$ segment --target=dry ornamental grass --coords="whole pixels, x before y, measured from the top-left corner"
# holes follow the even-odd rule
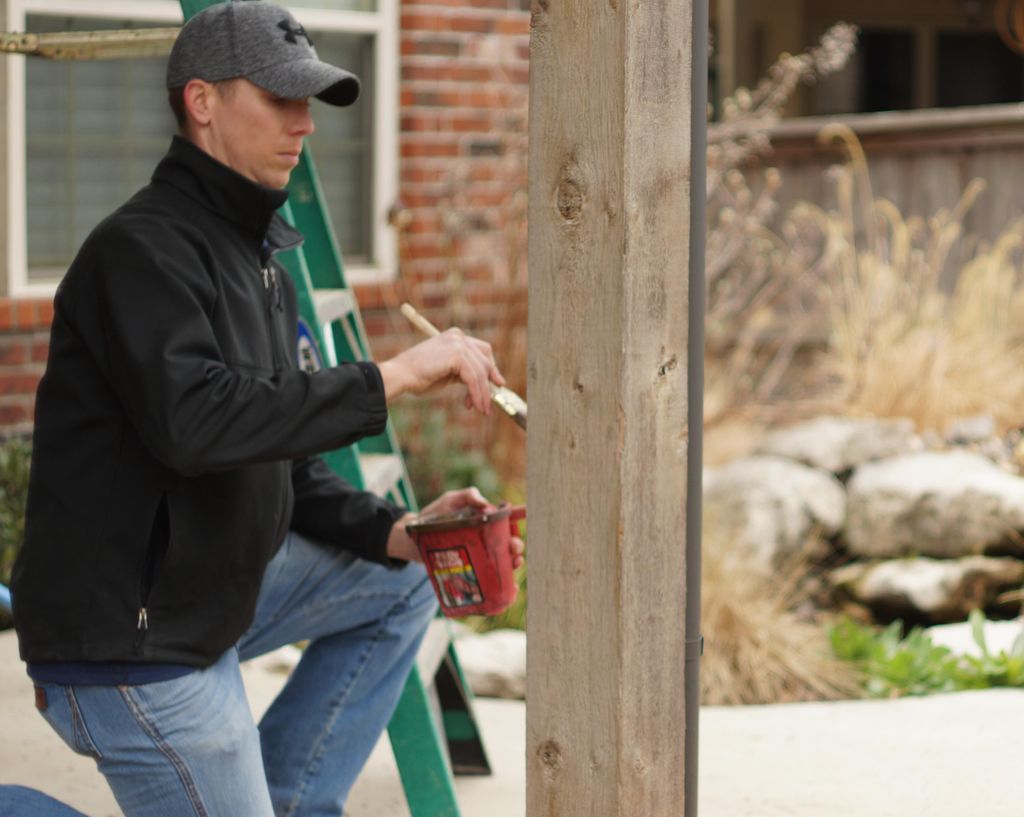
[[[838,172],[839,209],[828,212],[805,204],[795,217],[815,221],[825,237],[825,253],[830,271],[830,341],[823,367],[840,385],[835,399],[851,413],[912,418],[920,429],[942,430],[953,420],[982,413],[992,415],[1003,429],[1021,424],[1020,398],[1024,391],[1024,219],[1009,226],[991,246],[980,246],[961,269],[950,269],[952,248],[965,239],[962,220],[985,186],[980,179],[971,183],[954,209],[940,211],[929,219],[904,218],[893,203],[872,197],[867,162],[853,133],[839,125],[827,128],[821,138],[842,140],[850,154],[850,162]]]
[[[706,645],[701,664],[702,703],[714,705],[760,704],[803,701],[847,699],[862,696],[857,675],[851,666],[834,658],[823,626],[803,620],[792,610],[800,600],[800,585],[807,568],[799,565],[769,577],[750,567],[716,536],[712,524],[706,532],[703,561],[702,624]]]

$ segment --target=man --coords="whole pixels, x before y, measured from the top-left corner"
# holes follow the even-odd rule
[[[411,541],[404,528],[410,514],[339,480],[315,455],[384,430],[389,400],[458,380],[467,386],[466,404],[489,413],[488,381],[503,382],[487,344],[450,331],[380,364],[352,364],[308,374],[295,366],[296,304],[294,288],[273,257],[302,240],[275,212],[288,197],[283,189],[313,126],[307,98],[348,106],[359,93],[355,76],[319,61],[308,36],[286,9],[254,0],[213,6],[185,24],[168,62],[168,89],[182,129],[146,187],[98,226],[87,239],[57,293],[48,367],[39,389],[25,544],[13,574],[15,622],[42,715],[74,750],[94,757],[127,817],[339,815],[350,787],[392,712],[436,602]],[[304,638],[310,642],[295,672],[256,730],[241,686],[238,661]],[[431,513],[487,504],[475,489],[446,494],[423,510]],[[522,542],[514,541],[513,557],[521,563]]]

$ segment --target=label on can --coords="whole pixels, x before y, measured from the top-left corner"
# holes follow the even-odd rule
[[[442,603],[446,608],[453,609],[475,605],[483,602],[483,596],[478,580],[467,552],[464,546],[440,550],[432,550],[428,552],[430,569],[435,579]]]

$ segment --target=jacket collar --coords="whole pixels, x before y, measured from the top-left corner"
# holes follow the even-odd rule
[[[174,136],[170,148],[155,170],[152,178],[155,183],[168,183],[206,209],[234,223],[253,235],[258,244],[269,241],[271,252],[296,246],[302,242],[302,235],[281,218],[276,212],[287,200],[289,192],[260,185],[220,162],[181,136]]]

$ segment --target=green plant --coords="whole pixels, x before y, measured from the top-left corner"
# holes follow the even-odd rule
[[[969,618],[972,628],[972,635],[981,652],[980,656],[965,656],[958,668],[957,680],[960,689],[974,689],[1000,686],[1017,687],[1024,687],[1024,633],[1017,637],[1009,653],[1003,650],[994,655],[987,646],[984,630],[985,619],[981,610],[973,610]]]
[[[12,568],[24,538],[24,518],[28,484],[30,449],[27,443],[16,438],[0,439],[0,583],[9,586]],[[0,611],[0,629],[5,629],[13,625],[6,611]]]
[[[923,629],[916,627],[904,635],[902,621],[894,622],[882,630],[844,618],[830,629],[829,638],[836,656],[854,665],[860,673],[865,690],[872,697],[895,697],[1001,686],[1024,687],[1024,636],[1018,638],[1009,653],[1002,651],[994,655],[987,646],[984,633],[985,617],[979,609],[970,614],[973,638],[981,652],[980,656],[956,656],[950,649],[935,644]]]
[[[880,631],[847,618],[834,626],[828,634],[836,656],[852,663],[862,675],[865,690],[870,696],[882,698],[953,691],[956,687],[953,678],[957,660],[947,648],[934,645],[929,637],[919,628],[912,629],[906,636],[902,635],[902,622],[897,621]]]
[[[28,443],[16,438],[12,438],[0,441],[0,583],[9,584],[12,566],[23,541],[24,531],[24,516],[28,485],[30,450]]]
[[[483,450],[468,448],[460,427],[452,421],[452,415],[443,408],[429,403],[419,401],[398,407],[392,411],[395,428],[402,445],[409,474],[416,497],[424,505],[446,491],[476,485],[485,496],[496,500],[502,497],[502,481]]]

